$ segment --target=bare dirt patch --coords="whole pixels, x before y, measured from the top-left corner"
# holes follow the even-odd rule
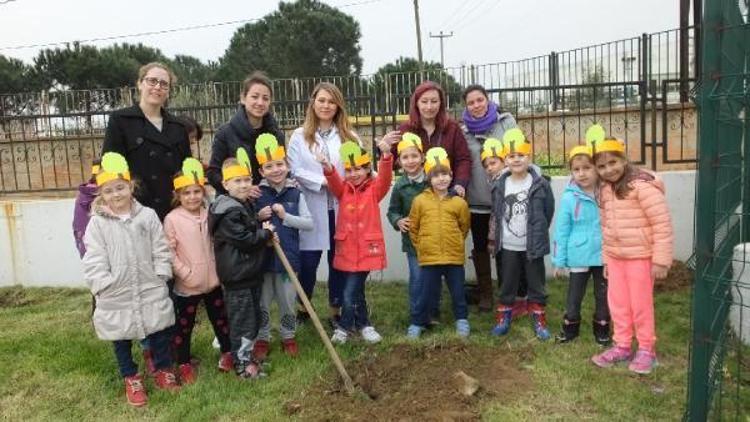
[[[303,419],[333,421],[374,420],[412,421],[472,421],[480,419],[482,407],[488,401],[499,398],[519,397],[533,386],[529,373],[521,367],[522,363],[517,354],[505,353],[496,347],[462,344],[444,344],[422,345],[401,344],[388,351],[366,351],[362,359],[347,364],[347,368],[357,387],[358,394],[353,397],[347,396],[336,375],[332,373],[323,381],[313,385],[300,401],[291,401],[285,404],[286,411]],[[525,351],[521,356],[530,357],[530,351]]]

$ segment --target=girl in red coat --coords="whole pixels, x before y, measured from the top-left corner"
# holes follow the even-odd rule
[[[373,174],[370,155],[355,142],[349,141],[343,143],[340,150],[341,160],[345,166],[344,181],[323,155],[317,157],[323,166],[329,189],[339,199],[339,213],[337,217],[335,239],[336,254],[332,266],[341,272],[344,280],[342,313],[340,321],[332,337],[332,341],[341,344],[346,343],[350,333],[359,330],[364,340],[370,343],[376,343],[383,340],[369,321],[365,296],[364,284],[370,271],[383,269],[386,265],[386,259],[379,204],[391,187],[393,158],[390,152],[391,144],[399,139],[394,136],[387,136],[377,144],[382,153],[378,166],[378,175]]]

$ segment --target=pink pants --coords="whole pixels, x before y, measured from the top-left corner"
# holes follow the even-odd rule
[[[630,348],[634,334],[637,340],[639,349],[655,352],[655,345],[656,341],[653,296],[654,281],[651,275],[652,264],[650,259],[624,259],[606,258],[608,281],[608,302],[614,327],[614,334],[613,338],[617,346]]]

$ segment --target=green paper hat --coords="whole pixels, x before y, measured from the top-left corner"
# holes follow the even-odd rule
[[[255,146],[256,158],[259,164],[262,165],[270,161],[282,160],[286,156],[284,147],[279,145],[277,138],[273,134],[265,133],[257,137]]]
[[[370,156],[359,144],[353,141],[346,141],[341,145],[340,152],[340,157],[346,169],[349,169],[355,166],[361,166],[370,163]]]
[[[127,161],[121,154],[114,152],[107,152],[102,157],[99,172],[96,177],[97,186],[101,186],[108,182],[119,178],[130,182],[131,178]]]
[[[450,161],[447,152],[444,148],[440,147],[433,147],[427,151],[424,167],[425,167],[425,173],[429,173],[435,166],[440,165],[444,166],[450,169]]]
[[[205,186],[205,179],[203,165],[196,158],[189,157],[184,160],[180,175],[174,178],[173,183],[175,191],[176,190],[195,184],[202,186]]]
[[[518,153],[526,155],[531,155],[532,151],[532,147],[531,142],[528,141],[522,131],[518,128],[514,128],[505,132],[503,137],[504,151],[506,156],[512,153]]]
[[[487,158],[492,157],[496,157],[501,159],[505,159],[504,143],[498,139],[494,138],[487,138],[484,143],[481,154],[481,161],[483,161]]]

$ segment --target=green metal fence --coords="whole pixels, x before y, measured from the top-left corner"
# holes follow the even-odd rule
[[[750,62],[750,27],[748,23],[748,0],[703,0],[702,75],[698,91],[699,119],[698,172],[696,211],[696,278],[693,292],[692,335],[686,419],[691,421],[714,420],[750,420],[750,298],[750,243],[750,207]]]

